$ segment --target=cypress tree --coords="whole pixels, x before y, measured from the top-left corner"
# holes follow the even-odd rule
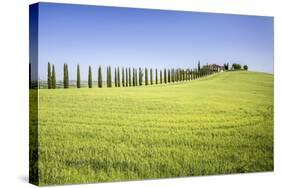
[[[52,65],[52,88],[55,89],[56,89],[56,78],[55,67],[56,66]]]
[[[122,87],[125,87],[125,80],[124,67],[122,67]]]
[[[129,86],[131,87],[132,86],[131,79],[131,68],[129,68]]]
[[[172,68],[171,73],[171,81],[174,82],[175,82],[175,72],[174,68]]]
[[[102,73],[101,66],[99,66],[98,71],[98,87],[101,88],[102,88]]]
[[[91,88],[92,88],[92,73],[91,66],[89,66],[88,75],[88,87]]]
[[[63,80],[64,88],[67,88],[66,77],[66,64],[64,64],[63,73],[64,73],[63,76]]]
[[[133,86],[135,86],[135,69],[133,67]]]
[[[126,87],[128,87],[128,68],[126,68]]]
[[[51,70],[51,66],[49,62],[48,63],[48,89],[51,89],[52,87],[52,79]],[[30,66],[31,66],[31,65],[30,64]]]
[[[164,82],[166,85],[167,81],[167,73],[165,68],[164,70]]]
[[[135,85],[138,86],[138,75],[137,77],[138,73],[137,75],[137,69],[135,69]]]
[[[117,79],[118,87],[122,86],[120,84],[120,68],[118,66],[117,73]]]
[[[158,72],[156,68],[155,70],[155,80],[156,86],[158,83]]]
[[[162,70],[160,70],[160,84],[164,83],[162,81]]]
[[[107,83],[107,87],[110,87],[110,79],[109,66],[107,66],[107,72],[106,76],[107,74],[107,80],[106,78]]]
[[[171,81],[171,76],[170,69],[168,69],[168,83],[172,82]]]
[[[146,67],[145,70],[145,85],[148,85],[148,71]]]
[[[78,63],[77,66],[77,88],[80,88],[81,84],[80,86],[80,67]]]
[[[151,71],[153,71],[151,67],[150,72],[150,84],[153,85],[153,72]]]
[[[119,86],[118,85],[117,76],[116,66],[115,68],[115,72],[114,70],[115,74],[115,87]]]
[[[68,68],[68,64],[66,64],[66,85],[67,87],[65,88],[69,88],[69,75]]]
[[[142,82],[143,78],[142,70],[143,69],[139,68],[139,85],[142,86]]]
[[[200,61],[198,61],[198,70],[199,72],[201,68],[200,64]]]
[[[32,89],[32,85],[31,76],[32,69],[31,71],[31,63],[29,61],[29,89]],[[51,72],[51,71],[50,70],[50,72]]]
[[[109,87],[112,87],[112,81],[111,70],[111,66],[109,66],[108,69],[108,75]]]

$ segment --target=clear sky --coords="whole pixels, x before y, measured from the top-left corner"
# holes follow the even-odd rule
[[[97,80],[97,66],[102,65],[104,72],[106,65],[130,67],[167,68],[171,67],[195,68],[199,59],[201,64],[210,63],[222,64],[226,62],[234,63],[247,64],[250,70],[273,73],[273,17],[250,16],[174,11],[143,9],[108,7],[44,3],[39,3],[39,10],[39,78],[47,80],[47,63],[49,62],[55,65],[57,74],[57,80],[61,80],[63,75],[63,64],[68,62],[70,79],[76,79],[76,65],[80,64],[81,80],[87,80],[87,73],[89,64],[93,68],[94,80]]]

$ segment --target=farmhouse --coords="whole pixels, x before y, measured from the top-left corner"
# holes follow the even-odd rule
[[[201,68],[205,69],[204,68],[208,69],[212,71],[219,72],[223,72],[225,70],[224,67],[225,66],[221,66],[216,64],[210,64],[208,65],[209,64],[205,65]]]

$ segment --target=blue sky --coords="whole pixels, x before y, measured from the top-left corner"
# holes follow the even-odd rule
[[[47,63],[50,62],[56,66],[57,80],[62,80],[63,63],[69,63],[70,79],[76,79],[76,65],[80,64],[82,80],[86,80],[89,64],[94,70],[94,80],[96,80],[97,66],[102,65],[104,70],[106,65],[130,67],[167,68],[171,67],[194,68],[200,59],[201,64],[210,63],[224,64],[225,62],[247,64],[251,70],[273,73],[273,17],[249,16],[174,11],[92,6],[42,3],[39,6],[39,75],[40,79],[47,79]]]

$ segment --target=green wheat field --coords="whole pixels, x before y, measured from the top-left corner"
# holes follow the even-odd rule
[[[105,88],[57,89],[53,90],[39,89],[39,181],[39,185],[62,184],[147,179],[188,176],[273,171],[273,75],[271,74],[242,71],[221,73],[191,81],[142,87],[112,88]]]

